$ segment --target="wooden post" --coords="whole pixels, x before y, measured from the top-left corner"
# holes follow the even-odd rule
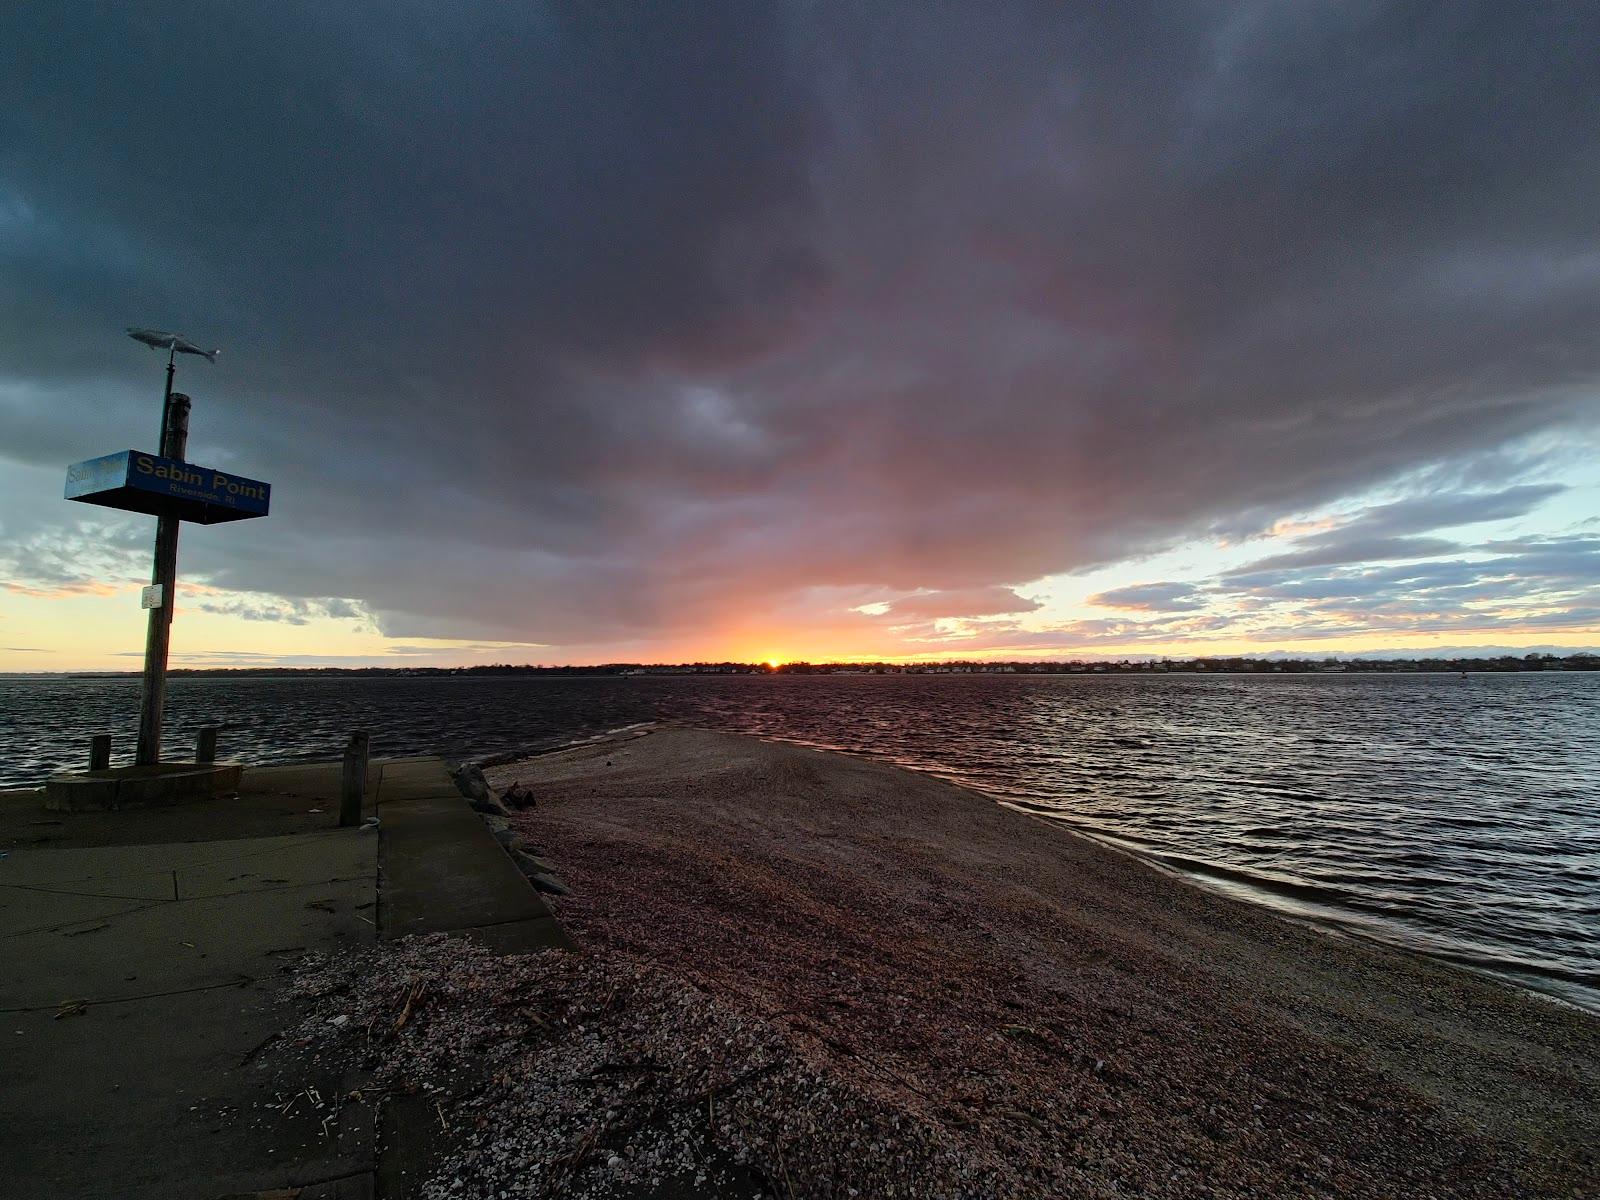
[[[350,827],[360,824],[368,771],[369,734],[363,730],[352,733],[345,753],[343,767],[343,781],[339,823],[341,827]]]
[[[211,764],[215,762],[219,730],[218,726],[209,726],[200,728],[198,737],[195,758],[196,764]]]
[[[158,516],[152,583],[161,586],[160,606],[150,610],[147,632],[136,765],[153,766],[159,763],[170,631],[175,604],[176,559],[180,521],[176,515],[167,514]],[[186,449],[190,403],[189,396],[171,392],[172,367],[169,360],[167,392],[163,412],[161,456],[182,461]]]
[[[89,768],[90,772],[107,770],[109,766],[111,743],[111,734],[101,734],[92,736],[89,761]]]

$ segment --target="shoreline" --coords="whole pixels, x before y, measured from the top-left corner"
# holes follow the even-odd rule
[[[1278,888],[1249,871],[1197,862],[1190,866],[1084,825],[1053,816],[985,790],[963,780],[959,775],[900,763],[888,755],[773,734],[739,732],[734,736],[872,763],[960,789],[973,797],[1128,857],[1145,868],[1177,879],[1208,893],[1260,908],[1283,920],[1324,935],[1412,955],[1515,989],[1519,993],[1600,1019],[1600,986],[1562,973],[1498,965],[1500,960],[1463,949],[1431,945],[1419,934],[1408,935],[1399,923],[1367,918],[1332,903],[1309,901],[1294,895],[1301,886],[1287,883]],[[544,748],[505,751],[464,760],[464,764],[491,771],[614,740],[623,742],[662,729],[696,729],[714,733],[727,732],[677,720],[659,719],[634,723]]]
[[[1494,958],[1430,945],[1419,936],[1386,936],[1387,931],[1400,929],[1396,923],[1365,919],[1340,906],[1295,897],[1299,885],[1287,884],[1277,887],[1259,882],[1262,877],[1243,870],[1202,863],[1179,865],[1166,856],[1121,843],[1116,837],[1063,820],[1053,820],[959,782],[959,787],[1053,827],[1128,856],[1146,868],[1170,876],[1209,893],[1263,909],[1282,920],[1326,936],[1411,955],[1509,987],[1526,996],[1600,1018],[1600,988],[1560,972],[1498,966]],[[899,767],[916,774],[929,774],[910,767]]]
[[[1190,860],[1172,861],[1174,857],[990,792],[964,780],[958,773],[905,764],[886,754],[774,734],[742,732],[730,735],[873,763],[961,789],[976,798],[1129,857],[1147,869],[1165,874],[1213,894],[1258,907],[1282,919],[1329,936],[1418,956],[1515,989],[1534,998],[1600,1018],[1600,984],[1562,972],[1508,964],[1488,953],[1428,942],[1426,934],[1412,932],[1393,920],[1372,918],[1333,902],[1309,900],[1297,894],[1305,887],[1292,882],[1277,883],[1248,870]],[[618,726],[577,737],[448,759],[451,763],[491,771],[587,747],[644,736],[655,730],[677,728],[717,730],[674,719],[654,719]],[[247,763],[252,768],[307,767],[334,760],[294,756]],[[0,799],[22,800],[43,794],[43,784],[0,788]]]
[[[1331,935],[1258,904],[1225,896],[1054,822],[1034,818],[978,792],[869,758],[803,748],[776,740],[660,725],[622,742],[592,742],[490,770],[491,783],[530,786],[539,800],[512,825],[557,867],[574,892],[556,903],[563,924],[600,960],[648,963],[771,1025],[791,1051],[827,1078],[870,1091],[902,1117],[937,1096],[936,1131],[1002,1194],[1026,1194],[1042,1180],[1092,1196],[1138,1179],[1145,1194],[1196,1195],[1198,1169],[1212,1195],[1573,1195],[1600,1182],[1592,1147],[1600,1138],[1600,1021],[1476,971],[1370,940]],[[1049,1129],[1070,1111],[1087,1123],[1067,1141]],[[1016,1128],[995,1129],[994,1107],[1027,1115]]]

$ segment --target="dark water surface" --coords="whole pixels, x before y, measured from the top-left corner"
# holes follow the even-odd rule
[[[867,754],[968,784],[1002,800],[1120,844],[1216,886],[1321,922],[1498,971],[1600,1011],[1600,672],[1504,675],[1132,676],[526,677],[178,679],[169,690],[169,745],[188,748],[199,725],[225,722],[225,754],[246,762],[334,757],[351,728],[369,728],[376,753],[435,752],[458,758],[552,744],[661,716]],[[27,784],[83,758],[90,734],[109,730],[129,752],[137,715],[136,680],[0,679],[0,787]]]

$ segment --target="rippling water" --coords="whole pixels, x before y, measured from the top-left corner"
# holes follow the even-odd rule
[[[1509,675],[1071,676],[179,679],[170,686],[170,740],[188,746],[198,725],[225,722],[224,749],[243,762],[334,756],[350,728],[368,728],[378,753],[432,751],[459,757],[548,745],[636,721],[664,716],[868,754],[974,786],[1001,800],[1120,844],[1216,886],[1325,923],[1507,974],[1600,1011],[1600,672]],[[0,787],[29,783],[82,757],[90,733],[112,730],[129,750],[137,713],[136,680],[0,679]]]

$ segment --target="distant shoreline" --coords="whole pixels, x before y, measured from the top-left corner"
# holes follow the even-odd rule
[[[1555,673],[1600,671],[1600,654],[1583,652],[1564,655],[1539,654],[1446,658],[1264,658],[1232,657],[1181,659],[1030,661],[997,662],[958,660],[934,663],[712,663],[648,664],[630,663],[559,666],[499,664],[456,667],[178,667],[168,671],[171,678],[340,677],[592,677],[1000,675],[1185,675]],[[0,672],[0,678],[138,679],[138,671],[42,671],[38,672]]]

